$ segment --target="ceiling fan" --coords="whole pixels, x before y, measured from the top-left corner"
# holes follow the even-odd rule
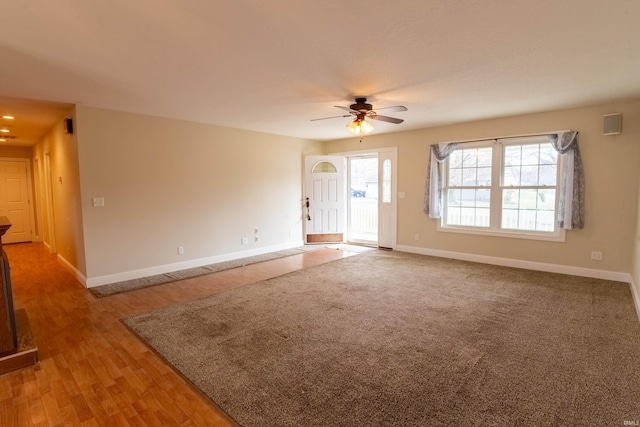
[[[373,109],[372,105],[366,102],[366,98],[360,97],[362,98],[355,98],[355,104],[350,105],[349,107],[339,106],[334,107],[347,111],[349,114],[328,117],[316,119],[312,119],[312,121],[322,120],[343,117],[355,117],[347,126],[348,129],[355,134],[365,134],[373,130],[373,127],[366,119],[378,120],[396,124],[402,123],[405,120],[378,114],[376,110],[385,110],[394,112],[407,111],[406,107],[399,105],[379,108],[375,110]]]

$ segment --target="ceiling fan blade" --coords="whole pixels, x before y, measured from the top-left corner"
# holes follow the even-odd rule
[[[335,116],[320,118],[315,119],[311,119],[311,121],[325,120],[328,119],[338,118],[347,117],[351,117],[351,115],[343,115],[339,116]]]
[[[405,106],[397,105],[395,106],[391,106],[379,108],[376,108],[376,110],[387,110],[391,112],[396,112],[407,111],[407,109]]]
[[[352,108],[341,106],[334,106],[334,107],[350,112],[357,113],[357,111],[350,109]]]
[[[391,123],[398,124],[402,123],[405,120],[392,117],[375,114],[376,115],[367,116],[371,119],[383,121]]]

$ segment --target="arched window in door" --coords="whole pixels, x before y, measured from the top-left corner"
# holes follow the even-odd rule
[[[326,161],[322,161],[315,164],[312,169],[312,173],[337,173],[337,171],[336,166],[331,163]]]

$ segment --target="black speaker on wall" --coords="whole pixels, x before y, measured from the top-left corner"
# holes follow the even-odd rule
[[[73,134],[73,120],[70,118],[65,118],[64,121],[64,125],[65,133],[68,134]]]

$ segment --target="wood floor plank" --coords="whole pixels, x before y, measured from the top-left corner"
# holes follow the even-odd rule
[[[189,426],[233,426],[222,412],[164,361],[146,346],[121,323],[120,319],[179,303],[193,300],[300,269],[352,255],[348,252],[324,249],[153,287],[100,299],[93,297],[58,261],[56,255],[48,254],[41,243],[4,245],[10,257],[15,306],[26,310],[39,351],[41,363],[0,376],[0,426]]]
[[[18,404],[19,405],[14,405],[13,410],[13,418],[12,416],[8,425],[15,426],[27,426],[31,425],[30,415],[29,412],[28,404],[26,401]]]
[[[63,415],[57,402],[56,398],[53,394],[53,392],[48,392],[42,396],[42,402],[49,424],[55,426],[62,425],[64,420]]]
[[[67,426],[77,426],[81,424],[74,409],[72,405],[70,404],[66,406],[60,407],[60,412],[62,416],[64,421],[63,421],[62,425]]]
[[[94,417],[94,415],[86,401],[84,394],[77,394],[70,397],[71,402],[74,409],[78,418],[81,423],[90,419]]]
[[[29,400],[29,405],[30,419],[32,424],[40,426],[41,425],[48,425],[47,417],[41,397]]]

